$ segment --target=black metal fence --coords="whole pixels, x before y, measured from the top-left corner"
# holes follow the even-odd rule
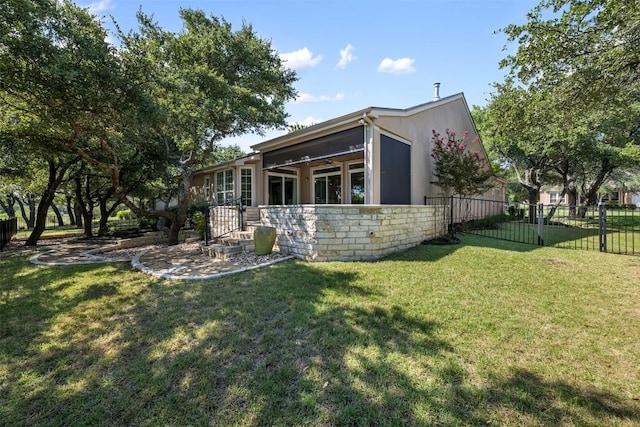
[[[0,252],[5,246],[17,232],[17,218],[13,217],[6,220],[0,220]]]
[[[528,244],[580,249],[632,255],[640,255],[640,211],[634,206],[609,206],[602,204],[595,206],[579,206],[508,203],[488,200],[448,197],[427,199],[426,203],[450,206],[446,213],[450,230]]]
[[[213,240],[228,235],[234,231],[243,229],[243,205],[242,198],[227,201],[223,204],[218,204],[210,206],[205,211],[205,244],[208,244],[209,240]]]
[[[84,228],[76,224],[65,223],[61,225],[56,217],[51,216],[46,218],[45,223],[45,230],[62,232],[66,231],[73,232],[82,232]],[[108,221],[108,228],[115,230],[120,230],[139,227],[139,219],[133,215],[131,215],[126,218]],[[20,237],[27,237],[33,228],[22,217],[17,217],[17,232]],[[99,216],[95,215],[92,222],[92,227],[95,232],[99,229]]]

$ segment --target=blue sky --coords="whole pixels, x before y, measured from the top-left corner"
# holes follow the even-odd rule
[[[511,23],[525,23],[526,15],[538,2],[527,0],[272,0],[116,0],[86,1],[76,0],[80,6],[90,7],[97,16],[105,17],[107,28],[112,15],[124,31],[136,27],[135,14],[139,7],[168,30],[180,31],[181,24],[178,14],[180,8],[200,9],[212,15],[223,17],[237,29],[245,22],[252,25],[257,34],[271,41],[273,48],[286,60],[285,64],[298,72],[299,80],[296,84],[298,98],[286,105],[290,123],[317,123],[370,106],[404,108],[423,103],[433,98],[433,82],[441,83],[440,96],[463,92],[469,104],[485,105],[491,89],[491,83],[503,80],[506,71],[499,69],[498,63],[505,55],[506,36],[493,32]],[[282,134],[284,131],[272,131],[265,137],[250,135],[227,140],[223,144],[236,143],[248,152],[251,145]]]

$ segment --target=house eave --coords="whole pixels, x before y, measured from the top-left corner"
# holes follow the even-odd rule
[[[431,101],[404,109],[389,108],[381,107],[368,107],[300,130],[251,146],[251,149],[257,152],[263,152],[292,145],[330,133],[338,128],[353,127],[360,125],[359,121],[364,115],[374,119],[383,116],[407,117],[427,110],[441,106],[459,99],[464,99],[463,93],[460,93],[444,97],[436,101]]]
[[[303,142],[328,133],[333,130],[344,127],[354,127],[360,125],[359,121],[363,115],[371,113],[372,108],[370,107],[323,122],[308,127],[285,135],[280,136],[264,142],[251,146],[251,149],[260,153],[278,148],[281,148]],[[351,124],[354,126],[349,126]]]

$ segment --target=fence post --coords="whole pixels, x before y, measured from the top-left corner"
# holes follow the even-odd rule
[[[210,207],[211,206],[207,205],[204,210],[204,220],[205,224],[204,231],[204,245],[207,246],[209,245],[210,231]]]
[[[244,229],[243,214],[243,208],[242,197],[239,198],[239,203],[238,207],[239,211],[239,222],[238,227],[240,231],[243,231]]]
[[[452,238],[455,234],[454,229],[454,197],[452,194],[450,202],[450,227],[449,225],[450,231],[449,233]]]
[[[606,220],[607,213],[606,204],[602,203],[598,204],[599,219],[598,223],[599,227],[598,226],[599,234],[599,250],[602,252],[607,252],[607,218]]]
[[[538,245],[540,246],[544,246],[544,204],[539,202],[538,207]]]

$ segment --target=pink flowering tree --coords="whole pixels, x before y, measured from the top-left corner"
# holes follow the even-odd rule
[[[432,133],[433,150],[431,154],[435,164],[434,174],[437,178],[439,186],[449,195],[457,195],[461,197],[467,197],[481,194],[490,188],[489,181],[492,175],[492,169],[481,156],[479,152],[467,149],[469,136],[467,130],[458,138],[454,131],[447,129],[445,137],[433,130]],[[473,142],[477,142],[477,135]]]

